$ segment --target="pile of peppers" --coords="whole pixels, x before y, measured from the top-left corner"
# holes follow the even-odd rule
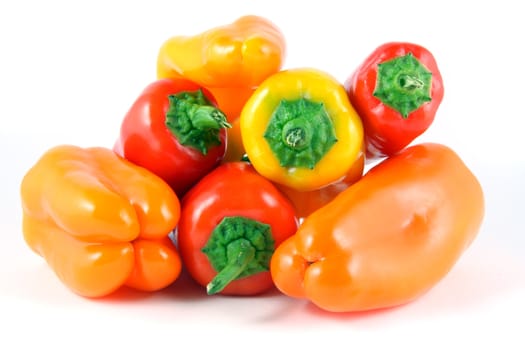
[[[423,46],[406,42],[388,42],[376,47],[350,75],[341,80],[317,68],[283,68],[286,51],[285,36],[274,23],[260,16],[249,15],[191,36],[172,36],[160,45],[156,62],[157,74],[130,105],[111,148],[58,145],[46,151],[21,179],[23,217],[22,230],[26,245],[45,260],[60,281],[73,292],[88,298],[102,298],[124,287],[146,292],[157,292],[173,284],[184,269],[207,294],[255,296],[275,288],[288,297],[308,300],[325,311],[346,312],[380,309],[404,304],[418,298],[444,278],[478,234],[484,215],[484,196],[479,181],[454,150],[442,144],[412,142],[432,125],[445,91],[435,56]],[[372,165],[365,174],[365,164]]]

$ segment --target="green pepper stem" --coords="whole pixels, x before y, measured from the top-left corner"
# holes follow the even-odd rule
[[[332,117],[329,115],[322,102],[316,102],[303,98],[295,100],[282,100],[274,111],[265,131],[264,136],[270,148],[282,167],[298,167],[312,169],[324,156],[337,141]]]
[[[239,239],[228,244],[228,251],[232,251],[232,253],[228,253],[228,260],[227,264],[214,278],[207,286],[207,292],[209,295],[217,293],[223,290],[229,283],[237,278],[246,268],[255,257],[255,249],[247,239]]]
[[[231,127],[231,125],[226,121],[225,117],[223,118],[222,112],[214,107],[210,106],[197,106],[190,117],[194,127],[201,130],[206,129],[218,130],[224,127]]]
[[[406,74],[402,74],[399,78],[399,83],[401,88],[403,88],[407,90],[411,90],[423,88],[425,84],[422,80],[417,78],[417,77]]]
[[[397,57],[379,64],[378,68],[376,86],[373,95],[383,103],[399,113],[403,119],[407,119],[408,115],[419,108],[425,103],[431,101],[432,74],[411,52],[405,55]]]
[[[275,248],[270,225],[248,218],[240,216],[233,216],[231,217],[224,217],[212,232],[202,251],[207,257],[210,263],[217,273],[215,277],[207,286],[207,290],[208,294],[214,294],[221,291],[231,282],[237,279],[250,276],[265,271],[269,271],[269,262]]]
[[[183,92],[168,96],[170,102],[170,106],[166,116],[166,126],[178,140],[180,144],[195,148],[205,155],[208,153],[209,148],[216,146],[221,144],[219,133],[222,128],[230,128],[231,126],[227,121],[225,114],[210,103],[203,94],[202,89],[195,92]]]
[[[313,132],[312,127],[310,122],[304,118],[299,117],[288,121],[283,125],[282,132],[282,142],[287,146],[292,149],[297,151],[309,146],[311,142]]]

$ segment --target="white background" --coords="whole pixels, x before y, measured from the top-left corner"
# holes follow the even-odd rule
[[[525,167],[523,125],[524,114],[523,17],[517,1],[440,2],[412,1],[175,1],[55,1],[4,0],[0,4],[0,218],[0,348],[21,348],[30,344],[42,349],[62,345],[84,348],[138,347],[175,349],[184,346],[212,346],[216,348],[318,347],[427,349],[486,346],[490,348],[525,349],[523,329],[525,323],[524,184]],[[122,117],[141,90],[155,78],[155,59],[160,44],[171,35],[192,35],[215,26],[229,23],[245,13],[265,16],[281,28],[287,40],[286,68],[308,66],[325,70],[343,81],[376,46],[391,40],[413,41],[429,48],[436,57],[444,79],[445,97],[431,128],[415,142],[432,141],[452,146],[480,179],[486,195],[486,217],[477,238],[448,275],[425,296],[408,305],[389,310],[360,314],[334,314],[323,312],[304,301],[293,300],[274,292],[251,298],[208,297],[185,276],[163,292],[145,295],[122,293],[105,300],[92,301],[76,296],[61,285],[40,257],[33,254],[22,240],[19,187],[22,176],[43,152],[54,145],[68,143],[83,146],[113,146]]]

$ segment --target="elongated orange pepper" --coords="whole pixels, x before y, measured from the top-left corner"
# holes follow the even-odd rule
[[[154,174],[119,157],[109,149],[99,147],[85,148],[69,145],[62,145],[49,149],[25,175],[21,184],[21,197],[23,209],[23,232],[25,241],[32,250],[43,257],[62,282],[75,293],[88,297],[100,297],[110,294],[124,285],[143,291],[154,291],[164,288],[176,280],[181,270],[181,264],[178,252],[168,236],[177,224],[180,216],[180,204],[176,195],[166,183]]]
[[[476,237],[484,216],[484,198],[482,189],[476,177],[453,150],[443,145],[428,143],[409,147],[380,163],[366,173],[364,177],[339,195],[329,203],[306,218],[296,233],[281,244],[275,251],[270,264],[271,274],[276,285],[284,294],[298,298],[306,298],[324,310],[338,312],[360,311],[397,306],[411,301],[427,292],[449,272],[464,251]]]

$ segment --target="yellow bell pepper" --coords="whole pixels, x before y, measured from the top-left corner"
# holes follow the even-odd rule
[[[265,80],[255,91],[245,105],[240,116],[241,135],[247,155],[256,170],[264,176],[277,183],[301,191],[310,191],[318,189],[343,179],[361,155],[363,140],[363,129],[361,121],[350,102],[342,85],[332,76],[322,71],[308,68],[301,68],[278,72]]]

